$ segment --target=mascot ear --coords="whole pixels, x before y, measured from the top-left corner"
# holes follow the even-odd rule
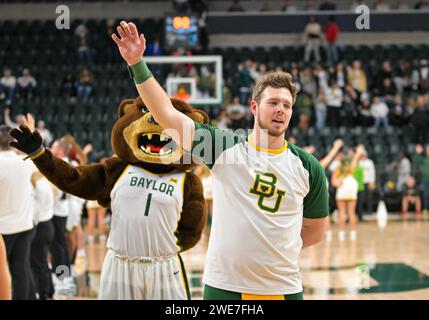
[[[131,107],[134,107],[134,104],[135,100],[133,99],[126,99],[121,102],[118,108],[118,118],[120,118],[126,113],[130,110]]]
[[[203,111],[198,109],[194,109],[193,111],[192,118],[196,121],[204,124],[208,124],[209,122],[209,118],[206,112]]]

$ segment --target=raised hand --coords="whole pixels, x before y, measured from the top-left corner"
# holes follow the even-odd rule
[[[360,144],[356,147],[356,153],[360,155],[364,154],[365,153],[365,149],[364,145]]]
[[[9,142],[9,145],[27,154],[30,154],[39,149],[42,145],[42,138],[37,130],[32,132],[27,125],[23,124],[17,129],[12,129],[10,134],[16,141]]]
[[[134,65],[142,60],[143,54],[146,48],[146,41],[144,35],[142,34],[139,35],[136,25],[133,23],[128,23],[124,21],[121,21],[120,26],[117,27],[118,35],[119,33],[120,39],[116,34],[112,34],[112,38],[117,45],[119,49],[121,55],[128,65]]]
[[[83,152],[86,156],[87,155],[93,151],[93,146],[92,144],[88,144],[83,148]]]
[[[333,144],[333,148],[337,149],[338,151],[342,146],[343,148],[344,143],[342,139],[336,139]]]
[[[27,113],[27,115],[25,119],[25,122],[24,123],[28,126],[32,133],[35,129],[35,120],[34,116],[30,113]]]

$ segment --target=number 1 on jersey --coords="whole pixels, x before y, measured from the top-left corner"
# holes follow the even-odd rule
[[[153,193],[149,193],[148,196],[146,204],[145,211],[144,215],[147,216],[148,216],[151,202],[152,194]]]

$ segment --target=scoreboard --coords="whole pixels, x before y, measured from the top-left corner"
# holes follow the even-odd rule
[[[198,19],[196,16],[186,15],[170,15],[165,18],[165,46],[170,49],[178,48],[178,47],[194,49],[198,44]]]

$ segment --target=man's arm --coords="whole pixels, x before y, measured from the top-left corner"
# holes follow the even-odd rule
[[[353,172],[357,166],[360,158],[365,151],[365,149],[363,145],[358,145],[356,148],[356,150],[350,165],[350,171]]]
[[[324,218],[311,219],[303,218],[303,225],[301,231],[301,236],[303,243],[302,249],[316,244],[322,241],[328,222],[329,217],[322,217]]]
[[[301,236],[303,243],[303,248],[313,245],[321,241],[325,231],[325,227],[329,218],[329,200],[328,189],[326,177],[323,169],[317,159],[310,155],[302,154],[301,158],[305,167],[309,174],[309,185],[310,189],[303,202],[303,219],[301,232]]]
[[[111,35],[118,47],[121,55],[130,67],[138,92],[143,101],[159,124],[173,140],[186,150],[191,150],[195,129],[193,121],[188,117],[174,108],[167,94],[152,75],[143,61],[143,54],[146,48],[146,41],[143,34],[139,34],[137,28],[134,23],[127,23],[123,20],[117,28],[120,38],[115,34]]]
[[[12,121],[10,117],[10,110],[8,107],[4,109],[4,118],[5,124],[11,128],[18,128],[18,124]]]
[[[51,152],[42,145],[42,138],[36,129],[33,133],[28,126],[24,124],[17,129],[12,129],[10,133],[11,137],[16,139],[9,144],[24,153],[31,159],[39,170],[50,182],[63,191],[88,200],[96,200],[104,204],[108,205],[110,201],[110,193],[115,183],[127,166],[125,162],[116,157],[109,158],[106,162],[74,167],[68,163],[57,157],[53,156]]]
[[[321,160],[320,161],[322,168],[326,170],[326,169],[333,160],[338,153],[342,147],[344,143],[343,142],[341,139],[338,139],[334,141],[333,146],[329,153]]]

